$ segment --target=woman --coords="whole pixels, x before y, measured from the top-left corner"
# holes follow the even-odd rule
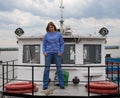
[[[64,89],[64,79],[62,71],[61,66],[62,55],[64,51],[64,42],[61,32],[58,32],[56,27],[53,22],[49,22],[46,28],[47,33],[45,35],[43,39],[43,48],[42,46],[43,50],[43,53],[45,57],[45,66],[43,78],[43,90],[44,90],[48,89],[49,81],[49,76],[50,66],[52,62],[53,59],[56,65],[57,71],[57,72],[59,83],[60,88],[63,89]]]

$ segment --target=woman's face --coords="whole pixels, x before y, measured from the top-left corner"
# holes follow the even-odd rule
[[[55,32],[55,30],[54,26],[50,25],[49,24],[48,30],[49,28],[49,32]]]

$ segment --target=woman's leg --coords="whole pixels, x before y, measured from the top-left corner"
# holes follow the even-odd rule
[[[61,65],[62,56],[58,56],[58,54],[54,54],[54,58],[56,65],[58,78],[60,87],[64,87],[64,78]]]
[[[48,88],[49,78],[50,65],[51,63],[52,55],[48,53],[46,57],[45,55],[45,66],[43,78],[43,89],[47,89]]]

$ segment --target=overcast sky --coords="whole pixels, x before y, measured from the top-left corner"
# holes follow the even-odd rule
[[[59,24],[61,12],[59,7],[60,7],[61,0],[0,0],[0,46],[9,46],[16,44],[16,36],[14,32],[15,32],[16,28],[20,27],[25,31],[24,35],[33,36],[35,36],[46,33],[45,29],[47,24],[49,21],[53,21],[59,29],[60,25],[60,22]],[[86,34],[98,34],[98,32],[102,27],[106,27],[109,31],[108,38],[111,39],[112,37],[112,41],[109,40],[108,43],[113,43],[114,41],[117,42],[113,44],[120,44],[120,39],[119,41],[120,33],[120,8],[119,3],[120,5],[120,0],[63,0],[63,5],[64,7],[63,12],[64,26],[70,26],[72,30],[75,34],[81,34],[79,35]]]

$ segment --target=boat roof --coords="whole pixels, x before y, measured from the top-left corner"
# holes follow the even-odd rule
[[[104,40],[106,39],[106,37],[100,36],[96,36],[90,35],[86,36],[78,35],[63,35],[63,38],[66,39],[91,39]],[[44,35],[40,35],[38,36],[25,36],[17,37],[18,40],[31,39],[43,39]]]

